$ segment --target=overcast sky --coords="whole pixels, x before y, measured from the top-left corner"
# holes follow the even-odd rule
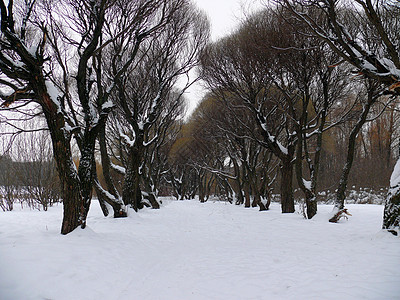
[[[243,11],[249,12],[260,8],[262,0],[194,0],[198,7],[202,9],[208,16],[210,20],[211,24],[211,31],[212,39],[215,40],[225,35],[230,33],[236,26],[240,21],[244,14]]]
[[[215,41],[233,31],[245,14],[243,12],[251,12],[261,8],[263,0],[193,0],[197,5],[201,9],[208,15],[211,25],[211,39]],[[185,94],[186,98],[188,101],[188,115],[193,111],[199,101],[202,99],[206,92],[204,88],[199,83],[191,87]]]

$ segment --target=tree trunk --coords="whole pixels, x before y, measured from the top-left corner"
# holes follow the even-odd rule
[[[257,197],[257,204],[259,207],[259,211],[264,211],[268,210],[266,206],[265,206],[261,200],[261,196],[258,194],[254,197]]]
[[[241,180],[240,179],[240,169],[238,164],[236,160],[232,157],[231,156],[231,160],[233,164],[235,172],[235,179],[237,187],[237,199],[235,204],[238,205],[240,205],[244,203],[243,193]]]
[[[99,199],[101,199],[107,203],[113,208],[114,212],[114,218],[118,218],[127,217],[127,213],[124,207],[116,201],[113,201],[112,197],[108,192],[103,189],[97,179],[94,182],[94,187]]]
[[[396,236],[400,234],[400,194],[398,191],[397,193],[393,195],[389,194],[387,199],[386,202],[384,211],[383,224],[382,228],[387,230]]]
[[[252,203],[252,207],[256,207],[258,206],[260,211],[264,211],[267,210],[261,199],[261,196],[258,188],[256,185],[256,179],[254,178],[252,178],[251,183],[253,196],[254,198]]]
[[[253,200],[251,204],[251,207],[257,207],[260,199],[260,196],[252,190],[253,192]]]
[[[81,194],[80,181],[72,157],[70,146],[70,141],[64,131],[65,120],[61,114],[57,114],[57,110],[52,103],[47,93],[43,95],[44,103],[48,105],[44,107],[44,113],[46,118],[52,141],[54,158],[55,158],[58,173],[60,181],[63,203],[63,218],[61,230],[61,234],[67,234],[71,232],[80,225],[82,220],[81,216],[81,212],[83,208],[83,202]]]
[[[247,180],[248,179],[244,179],[246,180],[243,186],[243,188],[245,196],[245,208],[250,208],[251,206],[250,188],[250,186]]]
[[[269,193],[266,195],[266,197],[267,201],[265,205],[265,209],[268,210],[269,210],[269,207],[271,203],[271,197]]]
[[[105,134],[105,127],[102,127],[99,132],[98,137],[100,149],[102,168],[103,176],[107,187],[107,191],[118,201],[115,201],[109,197],[102,197],[104,201],[111,205],[114,211],[114,218],[126,217],[127,215],[119,194],[113,182],[110,170],[111,170],[111,162],[107,150]],[[100,201],[100,197],[96,188],[96,192]]]
[[[205,191],[207,182],[206,173],[205,175],[204,171],[202,175],[199,175],[199,184],[198,189],[199,199],[200,203],[205,203]]]
[[[383,218],[383,224],[382,228],[389,231],[396,236],[400,234],[400,179],[399,175],[400,169],[400,158],[397,162],[390,180],[390,187],[387,199],[385,205],[384,213]]]
[[[99,132],[98,137],[101,159],[102,171],[105,182],[108,190],[110,194],[112,194],[114,197],[119,198],[119,194],[116,188],[111,175],[111,163],[110,158],[108,154],[105,135],[105,129],[106,128],[102,127]]]
[[[363,110],[356,124],[352,130],[349,137],[348,141],[347,154],[346,162],[342,172],[337,191],[337,196],[335,202],[335,210],[338,211],[343,210],[344,208],[345,193],[347,188],[348,178],[353,162],[357,135],[366,121],[369,112],[372,105],[376,101],[377,97],[373,95],[374,92],[371,88],[368,92],[368,96],[367,103],[364,105]]]
[[[317,212],[317,204],[316,200],[315,195],[312,190],[312,185],[311,181],[316,179],[311,176],[310,184],[306,186],[306,184],[303,178],[303,134],[301,131],[298,135],[297,151],[295,165],[295,170],[297,182],[305,197],[306,209],[306,214],[308,219],[311,219]],[[306,155],[308,157],[307,149],[305,149]]]
[[[315,195],[311,194],[308,198],[306,195],[306,210],[307,218],[310,219],[317,214],[317,201]]]
[[[104,194],[100,192],[96,185],[97,183],[100,187],[100,184],[98,180],[96,165],[97,164],[93,164],[92,168],[93,178],[93,186],[96,192],[96,193],[98,200],[100,206],[104,216],[106,217],[109,215],[109,211],[107,205],[106,206],[107,201]]]
[[[96,192],[96,193],[99,203],[100,206],[104,216],[107,217],[109,215],[109,211],[107,206],[106,203],[107,203],[106,196],[102,193],[99,190],[94,183],[94,188]]]
[[[204,189],[203,184],[204,183],[200,183],[198,190],[199,188],[199,199],[200,203],[205,203]]]
[[[81,194],[83,199],[83,203],[81,217],[81,225],[84,229],[86,225],[86,220],[90,207],[92,197],[93,185],[93,168],[95,168],[94,151],[94,141],[92,142],[86,142],[85,145],[81,151],[81,158],[79,162],[78,173],[80,179],[81,187]]]
[[[152,186],[150,179],[145,176],[143,176],[143,178],[144,188],[146,189],[145,196],[144,198],[148,200],[150,203],[152,208],[155,209],[159,209],[160,207],[155,195],[155,191],[153,190],[151,186]]]
[[[140,168],[141,160],[140,152],[136,144],[129,150],[128,164],[125,175],[124,179],[123,190],[123,201],[125,205],[131,205],[134,210],[137,211],[143,208],[143,204],[141,202],[142,197],[140,187],[139,166]]]
[[[294,213],[295,211],[293,192],[292,186],[293,174],[293,166],[290,160],[282,160],[281,171],[281,205],[282,213]]]
[[[149,201],[152,209],[159,209],[160,207],[160,206],[157,200],[156,201],[156,197],[153,192],[147,193],[146,191],[146,195],[143,197]]]

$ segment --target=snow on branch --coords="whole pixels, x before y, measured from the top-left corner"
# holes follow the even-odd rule
[[[135,144],[135,139],[130,139],[130,137],[125,134],[124,133],[120,131],[119,135],[120,135],[123,140],[129,147],[133,147]]]
[[[111,168],[119,174],[121,175],[125,175],[126,173],[126,169],[124,167],[111,163]]]
[[[299,11],[297,4],[299,2],[286,0],[282,4],[298,19],[304,22],[313,33],[314,35],[323,40],[339,55],[346,61],[357,68],[360,73],[383,83],[388,87],[387,92],[390,94],[400,95],[400,70],[399,53],[395,48],[393,43],[389,38],[387,33],[382,24],[382,20],[375,10],[375,8],[371,6],[369,1],[356,1],[363,4],[363,9],[371,24],[377,31],[377,38],[381,40],[385,51],[390,54],[386,57],[382,57],[378,53],[372,53],[351,36],[346,27],[338,19],[338,10],[336,1],[319,1],[325,4],[324,6],[315,5],[322,9],[327,18],[330,25],[329,33],[326,29],[321,27],[311,15],[306,12]]]

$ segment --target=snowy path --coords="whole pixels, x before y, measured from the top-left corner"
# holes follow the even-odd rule
[[[320,206],[318,215],[311,221],[304,220],[299,214],[281,214],[279,206],[274,204],[269,212],[264,212],[222,203],[209,203],[201,204],[196,201],[166,201],[161,210],[146,210],[119,220],[102,217],[97,203],[93,203],[86,230],[77,230],[68,236],[60,236],[59,231],[62,212],[61,206],[53,208],[48,212],[21,211],[0,213],[0,300],[51,299],[57,300],[68,299],[161,299],[336,299],[400,299],[400,239],[379,231],[382,215],[382,207],[371,205],[348,205],[353,215],[350,220],[337,224],[331,224],[326,221],[332,206]]]

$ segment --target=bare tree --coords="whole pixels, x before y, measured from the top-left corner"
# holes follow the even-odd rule
[[[208,23],[202,14],[198,11],[186,0],[177,0],[175,1],[164,1],[162,5],[162,19],[155,21],[153,33],[145,43],[131,47],[126,47],[117,40],[114,44],[114,53],[110,72],[114,73],[119,70],[119,64],[135,53],[134,64],[129,70],[130,76],[121,77],[116,83],[117,87],[114,100],[117,105],[116,116],[117,131],[122,139],[122,147],[126,149],[126,158],[123,163],[125,167],[125,175],[122,196],[124,203],[131,206],[136,210],[143,208],[141,186],[142,173],[147,149],[151,149],[152,145],[163,139],[163,122],[169,122],[164,113],[181,105],[183,92],[193,83],[188,80],[183,87],[176,86],[178,79],[187,77],[190,70],[198,64],[198,57],[208,38]],[[153,200],[153,207],[157,205]]]
[[[284,0],[283,5],[292,12],[294,16],[308,26],[314,35],[327,43],[335,53],[341,57],[343,61],[348,63],[355,67],[359,75],[369,78],[368,96],[358,121],[353,129],[349,138],[348,157],[338,188],[336,207],[338,211],[331,221],[335,222],[339,219],[343,211],[344,192],[346,188],[348,175],[353,161],[354,145],[354,140],[367,118],[368,113],[371,107],[381,95],[387,94],[396,97],[400,95],[400,80],[399,76],[400,62],[400,52],[397,43],[399,39],[399,6],[397,1],[385,1],[357,0],[350,4],[345,1],[326,0],[322,1],[294,1]],[[388,199],[384,216],[384,228],[398,227],[399,205],[395,200],[396,196],[392,195]],[[312,16],[301,8],[305,6],[312,7],[319,10],[327,17],[329,28],[325,28]],[[351,30],[351,26],[345,19],[349,17],[358,22],[364,30]],[[385,89],[383,91],[379,90],[382,85]]]
[[[99,133],[104,127],[113,105],[109,97],[114,90],[120,77],[126,73],[134,60],[128,59],[122,62],[107,81],[99,75],[104,62],[100,53],[106,52],[119,40],[130,47],[145,38],[148,26],[165,17],[164,2],[159,0],[130,2],[102,0],[94,1],[83,0],[77,1],[49,1],[37,2],[28,0],[17,4],[17,9],[21,12],[16,19],[14,12],[14,1],[9,1],[7,7],[4,1],[0,1],[1,15],[1,51],[0,56],[1,84],[5,91],[1,96],[3,107],[11,107],[34,102],[39,105],[45,117],[52,141],[54,155],[62,187],[62,195],[64,206],[64,216],[61,232],[66,235],[80,225],[84,228],[92,194],[92,185],[95,180],[95,164],[94,155],[95,143]],[[77,171],[72,159],[71,146],[72,137],[76,139],[80,152],[79,166]],[[125,216],[123,204],[114,198],[115,216]],[[129,22],[127,15],[133,18]],[[120,21],[123,15],[125,22]]]
[[[3,154],[0,158],[0,166],[2,171],[0,174],[0,206],[3,211],[12,211],[14,207],[14,203],[15,203],[18,197],[18,193],[17,192],[18,188],[17,183],[17,179],[15,175],[15,171],[13,167],[13,162],[11,158],[8,154]]]
[[[60,200],[59,181],[58,182],[56,167],[53,158],[50,138],[47,131],[40,131],[42,132],[27,133],[18,137],[12,146],[15,153],[15,174],[21,187],[20,196],[20,201],[24,201],[32,208],[42,209],[46,211],[51,206]]]
[[[205,81],[209,84],[210,88],[229,104],[229,98],[233,97],[241,101],[242,105],[250,110],[262,136],[258,141],[276,155],[281,160],[281,190],[282,212],[287,213],[294,212],[294,203],[292,187],[293,167],[293,162],[295,147],[295,140],[292,134],[292,126],[291,119],[287,118],[283,112],[288,110],[284,97],[272,87],[273,83],[270,74],[271,66],[275,65],[273,50],[269,47],[268,51],[263,51],[260,47],[254,48],[254,45],[261,41],[266,35],[264,28],[272,28],[273,18],[266,14],[265,18],[259,18],[260,23],[253,31],[251,26],[244,26],[237,33],[210,46],[204,56],[202,63],[202,74]],[[271,37],[274,32],[270,31]],[[252,131],[248,130],[250,136]],[[264,35],[260,31],[264,30]]]
[[[312,159],[308,140],[315,137],[321,145],[323,133],[334,126],[335,122],[326,123],[327,116],[338,99],[332,94],[332,90],[339,87],[338,81],[334,83],[331,76],[332,72],[328,68],[331,58],[321,42],[307,34],[306,27],[288,21],[288,17],[271,9],[268,9],[249,18],[235,34],[223,39],[210,47],[203,60],[203,74],[210,87],[221,97],[232,110],[241,106],[247,108],[257,126],[257,130],[241,121],[249,136],[273,153],[280,160],[281,176],[281,199],[283,212],[294,212],[293,188],[293,168],[295,167],[297,181],[305,195],[308,208],[308,217],[311,218],[316,212],[316,186],[320,153],[321,147],[317,147]],[[302,170],[305,157],[310,180],[305,180],[307,173]],[[231,101],[228,97],[238,99],[240,104]],[[325,94],[321,93],[325,83]],[[242,118],[237,115],[239,122]]]
[[[18,30],[16,30],[16,24],[13,12],[14,6],[13,1],[8,1],[8,8],[2,0],[0,4],[1,12],[1,44],[0,64],[2,79],[1,84],[11,91],[1,95],[3,102],[2,106],[9,106],[18,101],[35,101],[41,106],[46,118],[52,136],[54,152],[63,188],[64,214],[62,233],[66,234],[82,224],[80,210],[83,204],[80,192],[79,181],[73,165],[68,136],[64,134],[65,117],[61,112],[60,102],[58,98],[58,92],[44,71],[43,66],[45,59],[46,31],[41,29],[42,37],[39,41],[26,40],[26,33],[27,23],[31,18],[34,7],[34,2],[26,1],[23,8],[25,13],[21,18]]]

